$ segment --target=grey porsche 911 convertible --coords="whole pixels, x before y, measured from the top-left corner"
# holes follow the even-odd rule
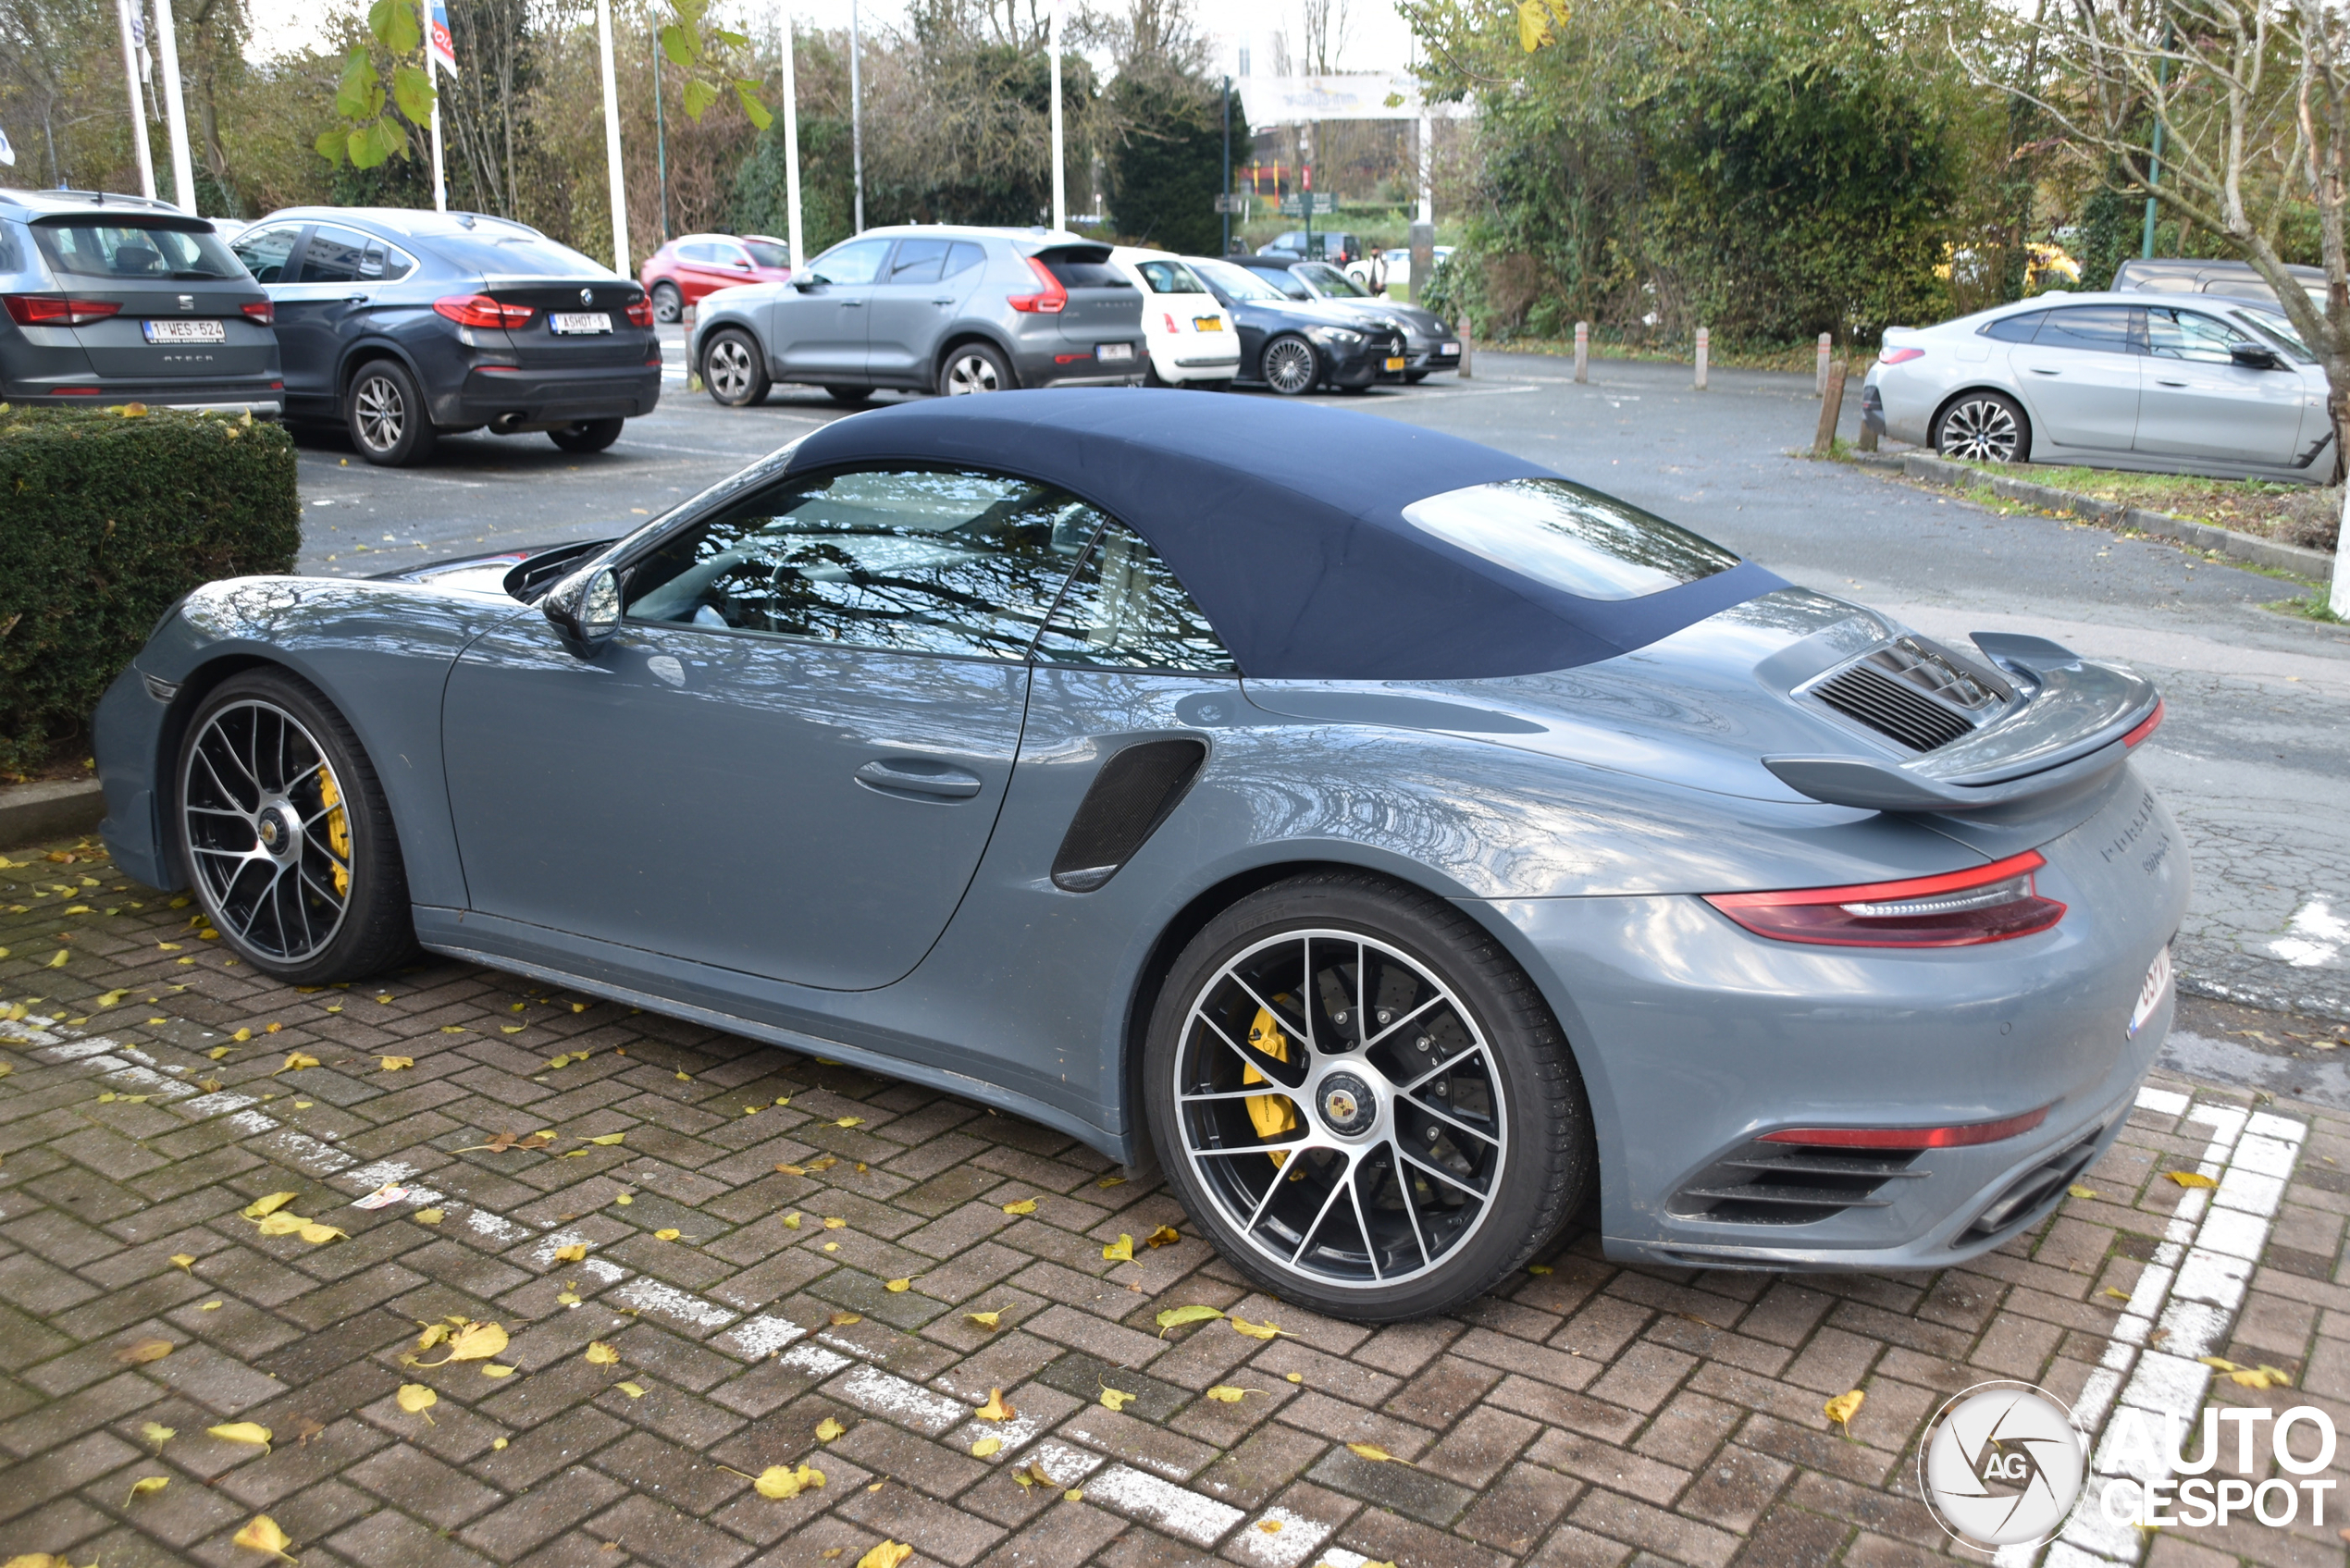
[[[1043,390],[894,406],[830,424],[621,539],[359,581],[271,576],[214,583],[169,613],[96,715],[108,844],[126,872],[195,895],[234,950],[266,973],[308,984],[377,972],[421,946],[953,1092],[1063,1130],[1123,1162],[1157,1161],[1187,1211],[1240,1271],[1287,1300],[1370,1322],[1459,1304],[1548,1244],[1592,1200],[1609,1255],[1694,1266],[1918,1269],[1980,1253],[2043,1217],[2118,1131],[2171,1019],[2168,947],[2189,894],[2184,846],[2129,758],[2162,716],[2146,681],[2033,636],[1983,633],[1960,649],[1781,578],[1693,533],[1520,459],[1372,416],[1171,391]]]

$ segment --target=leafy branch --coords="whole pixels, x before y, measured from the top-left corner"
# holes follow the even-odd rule
[[[346,126],[321,133],[314,146],[331,164],[339,166],[347,159],[355,167],[367,170],[410,152],[403,121],[420,125],[429,117],[436,95],[428,72],[421,63],[424,36],[417,0],[374,0],[367,14],[366,30],[373,45],[380,45],[393,60],[389,95],[369,42],[355,45],[346,58],[333,105]],[[397,106],[398,117],[386,113],[387,101]]]
[[[706,22],[711,0],[670,0],[669,8],[676,19],[661,27],[659,36],[662,51],[668,60],[688,74],[683,104],[688,117],[698,122],[730,86],[752,124],[763,131],[772,122],[772,113],[758,95],[759,78],[736,74],[736,60],[748,49],[749,38]]]

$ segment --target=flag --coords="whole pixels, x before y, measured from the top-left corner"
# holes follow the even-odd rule
[[[453,42],[449,26],[446,0],[429,0],[427,49],[430,67],[454,75],[457,68],[453,49]]]

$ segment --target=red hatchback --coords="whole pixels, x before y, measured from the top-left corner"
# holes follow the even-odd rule
[[[792,274],[789,249],[784,241],[769,237],[699,234],[681,237],[667,243],[646,261],[639,277],[651,298],[657,321],[667,323],[678,322],[686,306],[717,290],[744,284],[787,281]]]

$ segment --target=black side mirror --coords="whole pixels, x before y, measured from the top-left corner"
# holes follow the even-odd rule
[[[2238,343],[2232,346],[2231,356],[2233,364],[2244,368],[2265,371],[2283,368],[2275,351],[2261,346],[2246,343]]]
[[[543,613],[582,656],[592,656],[616,632],[622,607],[620,586],[615,573],[610,568],[589,566],[566,577],[549,591],[542,602]]]

